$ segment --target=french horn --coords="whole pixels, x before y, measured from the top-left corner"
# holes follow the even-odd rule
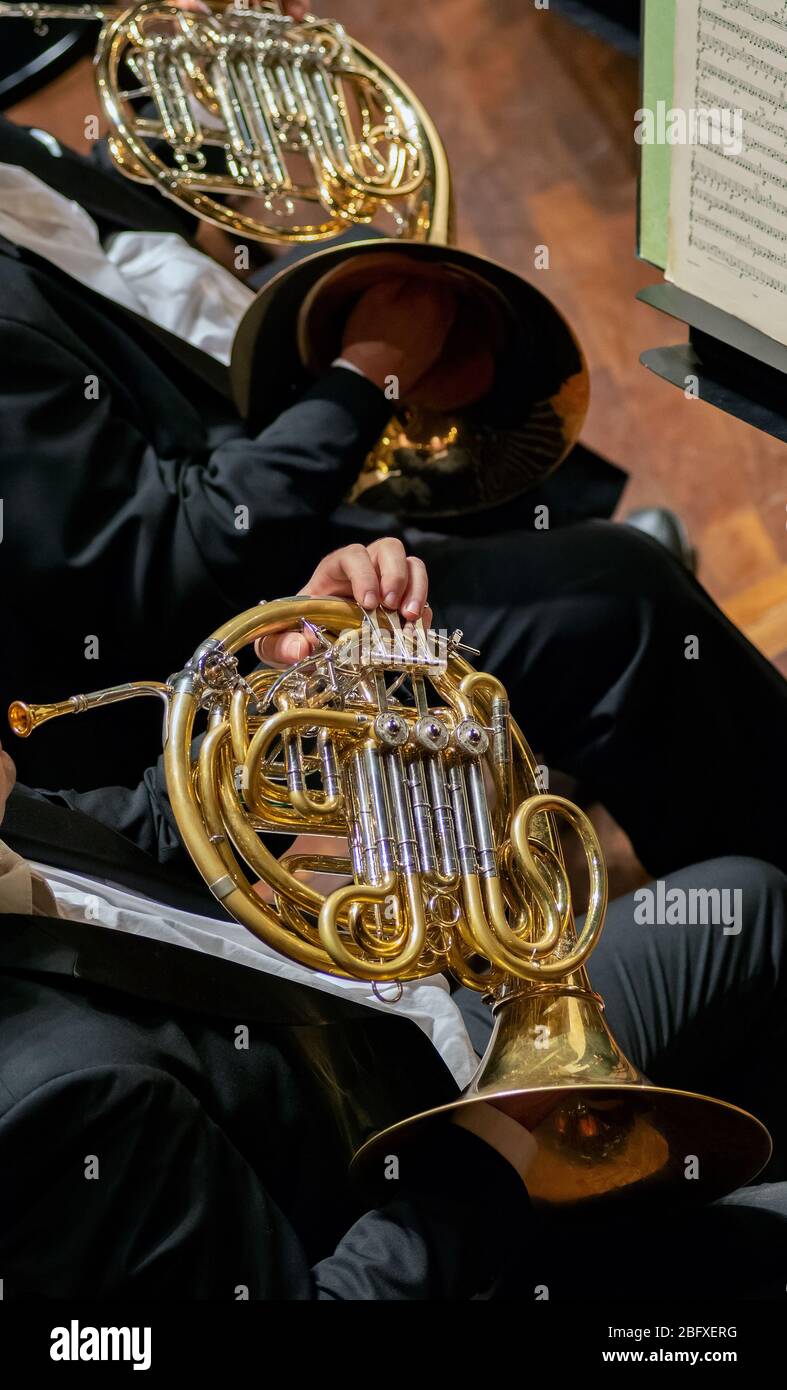
[[[430,118],[416,97],[382,60],[349,38],[338,22],[310,16],[296,23],[273,3],[244,0],[211,4],[205,13],[181,10],[160,0],[116,7],[32,2],[0,4],[0,18],[31,20],[42,34],[48,19],[102,22],[94,60],[99,101],[109,129],[109,150],[118,169],[130,178],[149,183],[194,214],[246,237],[280,243],[306,243],[335,237],[350,226],[383,223],[395,237],[447,241],[450,221],[450,183],[444,150]],[[241,202],[254,199],[254,212],[243,212]]]
[[[266,0],[214,1],[208,13],[186,12],[156,0],[120,8],[31,2],[0,4],[0,18],[32,20],[39,32],[50,18],[102,21],[94,60],[99,100],[108,128],[108,147],[118,169],[236,237],[287,246],[313,245],[317,253],[285,268],[260,290],[236,334],[230,377],[232,393],[251,430],[258,431],[308,384],[349,311],[349,302],[377,278],[397,274],[439,277],[456,293],[457,318],[445,350],[442,386],[392,406],[391,420],[363,463],[347,500],[415,520],[475,512],[500,505],[537,486],[559,466],[579,438],[589,400],[588,372],[580,346],[557,310],[539,290],[503,267],[452,247],[451,171],[439,134],[423,105],[397,74],[332,20],[309,16],[297,22]],[[351,229],[367,230],[377,239],[352,246],[335,245],[337,236]],[[493,387],[466,391],[484,380],[493,358]],[[328,303],[333,331],[317,331]],[[256,367],[257,341],[263,320],[265,333]],[[471,354],[488,348],[487,365]]]
[[[759,1121],[731,1103],[650,1083],[622,1053],[605,1022],[602,1001],[591,985],[586,965],[602,930],[607,898],[606,868],[596,831],[586,814],[570,801],[542,789],[535,760],[510,711],[506,690],[494,676],[470,667],[461,635],[409,627],[383,609],[368,614],[345,600],[302,596],[256,605],[219,628],[167,682],[141,681],[48,705],[12,704],[9,724],[23,738],[49,719],[135,697],[154,696],[165,702],[164,761],[169,797],[184,844],[217,902],[268,947],[315,972],[370,982],[375,990],[443,973],[485,996],[495,1016],[491,1042],[468,1089],[455,1100],[377,1134],[361,1134],[355,1165],[374,1169],[440,1116],[484,1101],[531,1131],[537,1152],[526,1182],[533,1201],[560,1207],[612,1199],[711,1200],[751,1179],[770,1156],[770,1138]],[[257,639],[295,626],[309,636],[311,653],[292,668],[242,670],[240,657]],[[576,923],[558,823],[576,832],[585,851],[590,888],[584,921]],[[275,857],[261,837],[264,831],[337,837],[336,855]],[[340,885],[324,894],[298,876],[303,869],[338,876]],[[272,901],[264,902],[254,887],[259,880],[270,886]]]

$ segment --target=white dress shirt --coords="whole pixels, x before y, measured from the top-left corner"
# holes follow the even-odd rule
[[[237,922],[212,919],[165,905],[106,881],[20,859],[4,846],[7,869],[23,865],[44,883],[53,897],[58,915],[69,920],[94,923],[108,929],[139,935],[230,960],[245,967],[261,971],[354,1000],[360,1004],[411,1019],[422,1029],[439,1053],[461,1088],[467,1084],[478,1063],[458,1007],[451,997],[446,977],[439,975],[401,986],[389,985],[378,986],[379,998],[369,983],[330,976],[301,967],[272,950]],[[18,905],[19,881],[17,876],[14,906],[5,911],[30,911]],[[0,886],[0,913],[4,893]]]
[[[44,258],[88,288],[154,322],[228,366],[233,342],[240,321],[255,297],[255,293],[223,267],[175,233],[123,232],[115,234],[104,248],[94,221],[78,203],[68,199],[21,166],[0,163],[0,235]],[[56,140],[44,131],[32,131],[52,153],[60,153]],[[365,376],[360,368],[340,356],[332,364]]]
[[[87,287],[149,319],[227,364],[238,323],[256,295],[230,273],[177,234],[132,231],[117,233],[103,248],[95,222],[77,202],[68,199],[23,167],[0,163],[0,234],[49,261]],[[43,142],[53,150],[51,136]]]

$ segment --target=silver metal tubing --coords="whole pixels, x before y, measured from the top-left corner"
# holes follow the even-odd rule
[[[244,57],[236,65],[237,83],[245,98],[244,108],[247,126],[253,129],[258,153],[258,158],[264,177],[265,187],[271,191],[279,191],[287,180],[278,156],[275,133],[269,123],[269,111],[265,93],[258,79],[257,69]]]
[[[170,93],[175,110],[173,114],[173,121],[177,134],[174,144],[174,151],[179,163],[199,154],[202,138],[194,118],[188,94],[182,80],[178,64],[169,60],[166,69]]]
[[[298,99],[307,121],[311,147],[314,152],[313,164],[315,173],[319,172],[338,182],[340,176],[348,177],[345,169],[337,167],[340,159],[341,144],[338,140],[330,141],[330,126],[326,119],[325,114],[319,107],[303,69],[300,64],[289,64],[287,71],[288,85],[297,92]]]
[[[492,751],[493,760],[502,771],[511,763],[511,750],[509,712],[509,702],[507,698],[496,696],[492,698],[491,707]]]
[[[340,794],[340,783],[338,767],[335,750],[329,731],[322,729],[318,737],[318,744],[322,766],[322,778],[325,794],[329,799]]]
[[[360,813],[356,791],[356,780],[353,774],[352,766],[349,762],[345,767],[344,778],[344,792],[348,813],[348,838],[354,878],[356,882],[361,883],[365,882],[365,868],[360,823]]]
[[[440,867],[442,875],[447,878],[455,878],[459,867],[451,801],[443,762],[441,756],[431,756],[426,759],[427,764],[430,799],[435,830],[435,837],[440,859]]]
[[[179,110],[174,108],[170,96],[170,86],[175,65],[170,62],[168,54],[162,49],[141,53],[139,63],[144,73],[145,80],[160,116],[164,137],[168,143],[174,147],[187,143],[187,131],[179,117]],[[182,93],[185,102],[185,92]],[[182,103],[177,103],[178,109]]]
[[[437,861],[431,810],[422,759],[414,756],[407,766],[407,775],[412,809],[415,825],[421,868],[423,872],[430,875],[436,873]]]
[[[297,734],[292,734],[285,737],[284,742],[284,748],[287,786],[290,793],[301,793],[305,791],[305,780],[302,761],[300,740]]]
[[[473,835],[463,765],[454,762],[449,769],[449,782],[461,871],[463,875],[474,875],[477,871],[477,858]]]
[[[386,752],[383,757],[393,810],[399,867],[407,874],[419,872],[418,847],[408,789],[401,752],[397,749]]]
[[[411,686],[419,716],[423,716],[429,714],[429,703],[424,678],[420,676],[413,676],[411,679]]]
[[[231,154],[228,149],[228,168],[239,177],[246,177],[251,173],[258,152],[246,129],[243,113],[233,81],[234,74],[227,52],[221,52],[211,65],[211,82],[215,91],[229,139]]]
[[[466,783],[469,793],[471,812],[480,876],[487,878],[498,876],[493,834],[486,788],[481,764],[479,760],[473,760],[464,768]]]
[[[369,790],[375,829],[374,836],[379,864],[383,875],[395,870],[396,864],[391,809],[384,770],[379,751],[372,744],[367,744],[363,751],[363,764],[366,782]]]
[[[366,776],[363,756],[361,750],[356,750],[351,758],[349,770],[353,788],[353,797],[356,807],[360,829],[360,846],[362,858],[361,881],[376,886],[382,882],[378,855],[373,802]]]

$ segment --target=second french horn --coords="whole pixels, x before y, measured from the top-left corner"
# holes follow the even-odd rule
[[[510,712],[506,691],[493,675],[469,667],[460,635],[405,628],[384,609],[369,615],[344,600],[300,597],[252,607],[213,633],[168,682],[138,682],[45,706],[11,705],[10,726],[22,737],[49,719],[137,696],[155,696],[165,702],[164,759],[169,795],[182,838],[200,874],[222,907],[272,949],[315,971],[383,984],[418,980],[444,970],[487,997],[496,1019],[491,1043],[468,1090],[449,1104],[374,1136],[361,1115],[353,1135],[358,1163],[378,1163],[408,1141],[416,1128],[456,1108],[484,1101],[509,1115],[533,1134],[538,1152],[526,1179],[532,1200],[560,1206],[610,1199],[708,1201],[750,1180],[769,1157],[770,1139],[758,1120],[727,1102],[650,1083],[622,1054],[604,1020],[603,1002],[593,989],[586,967],[603,925],[608,890],[603,856],[593,824],[577,806],[540,788],[535,760]],[[298,625],[312,642],[312,654],[288,671],[242,670],[240,657],[259,637]],[[561,849],[560,823],[579,835],[586,857],[591,892],[583,922],[576,921]],[[276,857],[260,836],[269,831],[336,836],[335,855]],[[339,876],[339,886],[324,895],[297,875],[304,869]],[[263,902],[255,887],[259,879],[270,887],[273,902]]]

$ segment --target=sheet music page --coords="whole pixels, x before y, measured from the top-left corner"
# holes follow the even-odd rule
[[[673,149],[670,206],[670,243],[667,277],[683,289],[739,317],[780,342],[787,345],[787,0],[678,0],[676,25],[674,107],[665,123]]]

